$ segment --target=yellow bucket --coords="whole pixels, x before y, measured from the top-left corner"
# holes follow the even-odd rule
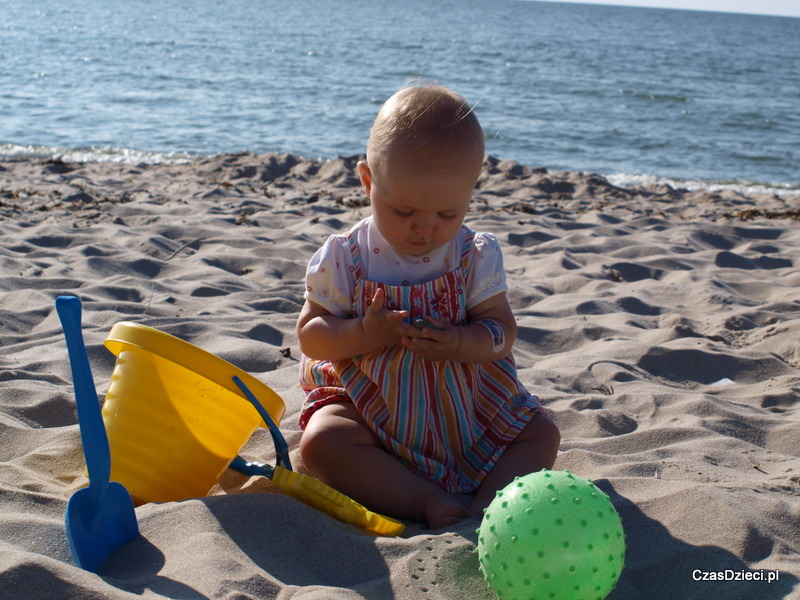
[[[232,379],[235,374],[246,384],[278,425],[286,410],[282,399],[270,388],[235,366],[179,338],[137,323],[122,322],[114,324],[104,344],[117,358],[102,412],[108,436],[112,461],[111,480],[123,484],[137,503],[171,501],[206,495],[239,452],[263,420]]]

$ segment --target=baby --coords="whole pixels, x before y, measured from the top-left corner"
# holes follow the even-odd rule
[[[561,436],[536,399],[519,381],[511,351],[517,328],[509,303],[501,249],[496,238],[463,225],[484,158],[484,134],[474,113],[462,97],[438,85],[403,88],[383,105],[370,132],[366,160],[356,166],[373,213],[344,234],[331,236],[312,258],[307,269],[305,301],[296,326],[302,354],[300,379],[307,396],[301,415],[300,457],[310,473],[371,509],[398,518],[427,522],[431,530],[449,526],[469,516],[479,516],[496,493],[516,477],[553,466]]]

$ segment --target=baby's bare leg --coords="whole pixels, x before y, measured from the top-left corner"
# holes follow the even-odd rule
[[[506,449],[480,487],[470,508],[474,516],[482,516],[483,511],[493,500],[497,491],[502,489],[516,477],[546,469],[551,469],[555,461],[560,443],[560,433],[556,425],[545,415],[539,414],[534,417]]]
[[[386,451],[351,403],[335,403],[323,407],[313,414],[307,425],[300,442],[300,452],[303,463],[312,475],[374,511],[394,517],[426,522],[432,530],[448,526],[470,515],[469,509],[434,484],[417,476]]]

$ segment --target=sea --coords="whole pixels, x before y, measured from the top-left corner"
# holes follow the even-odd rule
[[[64,0],[3,0],[0,9],[0,158],[48,157],[84,161],[165,162],[231,152],[279,152],[324,159],[363,153],[373,118],[383,101],[402,86],[415,82],[436,81],[461,93],[473,106],[485,130],[489,155],[533,166],[601,173],[619,184],[666,182],[686,187],[753,189],[800,195],[800,18],[512,0]]]

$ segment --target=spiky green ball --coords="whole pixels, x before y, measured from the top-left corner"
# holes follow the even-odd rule
[[[545,471],[518,478],[498,493],[485,512],[480,528],[477,548],[481,570],[490,588],[503,600],[603,600],[616,585],[624,564],[625,538],[620,517],[606,494],[590,481],[565,471]]]

